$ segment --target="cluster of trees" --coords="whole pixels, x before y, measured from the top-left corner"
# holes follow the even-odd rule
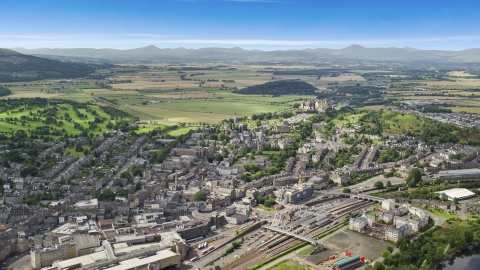
[[[431,106],[427,106],[417,107],[417,110],[419,110],[423,112],[424,113],[452,113],[452,110],[447,108],[433,105],[429,105]]]
[[[60,193],[56,193],[56,195],[55,196],[50,193],[46,194],[40,193],[36,193],[36,194],[32,196],[28,196],[24,197],[20,203],[22,203],[30,205],[38,205],[40,201],[45,200],[54,200],[59,199],[60,195]]]
[[[101,109],[110,116],[112,120],[120,119],[125,118],[129,118],[133,116],[122,110],[120,110],[110,106],[100,106],[100,110]],[[137,119],[136,119],[134,120],[139,120]]]
[[[330,159],[330,163],[335,166],[335,167],[340,168],[346,165],[354,163],[354,158],[353,160],[352,155],[358,155],[361,151],[361,149],[357,147],[353,146],[352,146],[348,148],[340,148],[335,158],[336,159]]]
[[[0,86],[0,96],[6,96],[11,94],[11,93],[10,89],[6,88],[2,86]]]
[[[384,174],[384,178],[385,176],[386,178],[395,176],[397,177],[401,177],[401,174],[400,173],[395,170],[397,169],[392,168],[390,171]]]
[[[268,82],[264,84],[252,86],[247,87],[241,90],[233,91],[234,93],[243,94],[274,95],[272,96],[289,95],[296,95],[294,94],[303,95],[315,95],[316,88],[310,84],[302,81],[292,80],[284,80],[280,81]]]
[[[95,198],[99,200],[100,201],[106,202],[110,202],[114,201],[116,196],[120,196],[127,197],[132,191],[124,189],[125,190],[119,190],[116,192],[114,192],[109,189],[105,189],[103,192],[100,190],[95,190],[93,194],[93,198]]]
[[[380,269],[387,270],[394,270],[401,269],[405,270],[428,269],[447,259],[450,255],[460,251],[470,245],[477,246],[480,244],[480,226],[479,222],[470,220],[466,221],[451,220],[450,218],[444,225],[435,227],[427,231],[411,243],[408,238],[402,238],[397,242],[397,246],[401,251],[391,256],[390,252],[386,252],[382,255],[384,259],[383,263],[378,262],[373,266],[367,266],[365,270],[376,270]],[[447,245],[450,248],[446,249]]]
[[[389,148],[383,152],[378,155],[377,162],[379,163],[383,163],[396,162],[407,158],[415,154],[415,150],[414,150],[410,148],[402,149],[393,148]],[[405,150],[404,151],[403,155],[399,152],[403,150]]]
[[[178,136],[176,140],[168,144],[163,148],[158,151],[152,153],[150,157],[150,162],[153,163],[163,163],[163,162],[167,157],[170,153],[170,151],[174,148],[179,144],[184,144],[190,137],[194,130],[190,130],[189,132],[183,135]]]
[[[194,196],[194,201],[206,201],[207,197],[206,193],[202,190],[200,190],[196,192]]]
[[[263,206],[270,207],[276,204],[275,198],[271,197],[267,199],[266,199],[262,196],[257,196],[256,201],[257,199],[258,204],[265,205]]]
[[[268,112],[270,113],[253,114],[251,117],[252,120],[262,120],[281,119],[288,118],[293,116],[294,114],[294,112],[290,111],[285,111],[279,114],[275,113]]]
[[[415,187],[419,184],[418,183],[422,181],[422,175],[419,169],[417,168],[413,168],[409,173],[407,178],[406,179],[406,183],[411,187]]]

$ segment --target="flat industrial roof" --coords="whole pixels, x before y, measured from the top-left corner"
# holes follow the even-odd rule
[[[108,269],[116,270],[120,270],[131,269],[135,267],[148,264],[154,262],[169,258],[176,256],[180,256],[179,255],[170,250],[163,250],[158,252],[157,251],[156,255],[147,257],[142,259],[136,258],[119,262],[119,265],[109,268]]]
[[[90,254],[66,260],[56,262],[57,265],[60,266],[60,269],[67,269],[71,266],[78,265],[82,265],[84,266],[96,263],[97,262],[104,261],[108,260],[108,257],[105,251],[99,251],[101,252],[97,252]]]
[[[467,189],[463,188],[454,188],[452,189],[446,190],[437,192],[435,193],[441,194],[439,195],[446,194],[449,198],[453,199],[454,198],[461,199],[466,198],[473,197],[477,196],[472,192]]]
[[[441,175],[456,174],[480,174],[480,169],[476,168],[472,168],[474,169],[467,169],[451,170],[439,171],[440,176]]]

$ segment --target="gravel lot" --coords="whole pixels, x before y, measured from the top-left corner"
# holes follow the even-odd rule
[[[365,256],[366,259],[373,260],[381,256],[381,253],[389,246],[393,247],[395,246],[391,243],[371,237],[347,230],[345,230],[336,234],[327,240],[325,240],[325,244],[330,248],[340,252],[350,251],[354,255],[358,255]]]

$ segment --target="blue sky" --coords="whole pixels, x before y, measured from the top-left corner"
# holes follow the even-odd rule
[[[0,0],[0,47],[48,48],[112,48],[125,49],[154,45],[161,48],[237,47],[266,50],[316,48],[343,48],[355,43],[368,47],[403,47],[407,46],[424,49],[460,50],[468,48],[480,48],[480,2],[469,0],[446,1],[416,0],[318,0],[314,1],[300,0],[138,0],[131,1],[78,0]]]

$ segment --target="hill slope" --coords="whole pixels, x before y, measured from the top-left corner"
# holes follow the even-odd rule
[[[280,81],[269,82],[260,85],[250,86],[245,88],[234,92],[240,94],[248,94],[271,95],[275,96],[296,94],[303,95],[315,95],[316,88],[310,84],[303,81],[293,80],[284,80]]]
[[[95,71],[95,67],[90,65],[78,63],[63,62],[27,55],[21,54],[11,50],[4,49],[0,49],[0,82],[8,82],[29,81],[47,79],[62,79],[83,77]]]

